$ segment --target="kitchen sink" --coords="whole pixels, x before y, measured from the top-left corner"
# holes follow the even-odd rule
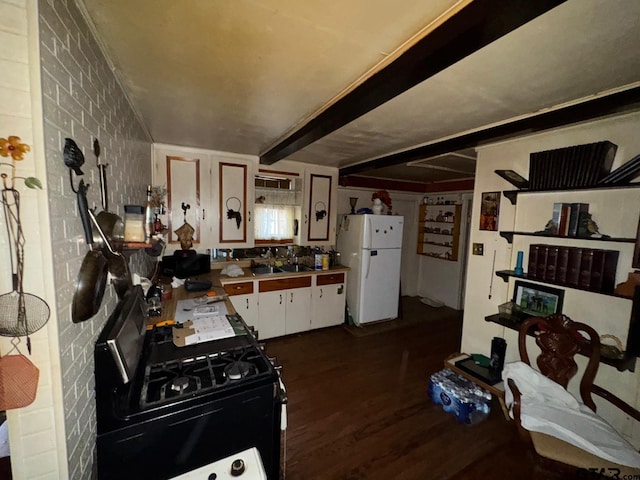
[[[284,271],[280,268],[269,265],[261,265],[259,266],[251,267],[251,271],[253,275],[264,275],[276,273],[281,273]]]
[[[285,272],[292,272],[296,273],[301,272],[306,272],[313,271],[313,268],[310,267],[305,265],[290,265],[286,264],[288,265],[284,265],[280,268]]]

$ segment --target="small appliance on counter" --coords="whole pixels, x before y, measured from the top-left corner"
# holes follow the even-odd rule
[[[206,254],[199,254],[192,250],[185,251],[177,251],[172,255],[162,257],[161,272],[163,276],[172,277],[176,277],[182,279],[193,276],[210,272],[210,256]],[[185,252],[193,252],[188,254]]]

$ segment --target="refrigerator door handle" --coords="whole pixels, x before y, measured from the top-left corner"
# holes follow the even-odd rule
[[[364,243],[363,247],[368,249],[373,247],[372,246],[372,222],[370,217],[366,217],[367,225],[368,228],[365,228],[365,231],[366,235],[364,239]]]
[[[371,252],[370,250],[366,250],[366,252],[368,255],[366,272],[365,277],[365,279],[368,279],[370,271],[371,263]]]

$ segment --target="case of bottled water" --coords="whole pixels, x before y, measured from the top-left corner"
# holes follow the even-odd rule
[[[489,415],[491,403],[491,393],[449,369],[444,369],[433,374],[429,379],[428,392],[431,399],[436,405],[441,405],[445,412],[453,414],[458,422],[465,424],[477,424]]]

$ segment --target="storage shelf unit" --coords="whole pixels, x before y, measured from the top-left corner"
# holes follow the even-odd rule
[[[629,322],[627,344],[624,357],[620,359],[613,359],[601,356],[601,362],[613,366],[621,371],[628,370],[634,371],[637,356],[640,356],[640,315],[640,306],[636,305],[640,300],[640,288],[638,288],[634,300],[634,311]],[[640,183],[635,184],[606,186],[585,187],[562,189],[536,190],[537,191],[519,190],[503,191],[503,195],[509,199],[513,205],[517,207],[517,199],[519,195],[525,195],[549,194],[553,193],[560,194],[564,192],[633,189],[640,187]],[[552,241],[558,239],[582,241],[583,240],[603,242],[636,243],[636,238],[613,237],[603,238],[561,236],[543,233],[520,231],[499,231],[500,234],[510,245],[513,241],[514,236],[543,237]],[[512,270],[503,270],[494,272],[507,283],[511,277],[521,279],[530,280],[544,284],[558,285],[567,288],[584,291],[590,293],[625,299],[630,299],[614,293],[594,291],[576,286],[563,284],[531,277],[526,274],[518,275]],[[498,313],[485,317],[486,321],[496,323],[513,330],[519,330],[522,319],[506,318]],[[532,336],[535,334],[531,331],[527,334]],[[581,351],[584,356],[589,352]]]
[[[417,254],[450,261],[458,261],[461,205],[457,204],[422,204],[420,207],[418,229],[417,250]],[[444,245],[441,240],[443,236],[451,238],[450,245]],[[447,230],[446,234],[440,231],[433,231],[434,227],[440,230]]]

